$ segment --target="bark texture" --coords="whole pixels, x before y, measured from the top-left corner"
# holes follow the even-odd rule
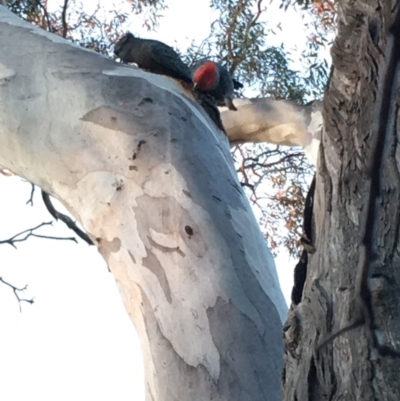
[[[286,363],[283,378],[285,401],[361,400],[365,401],[400,400],[400,359],[380,356],[372,346],[365,325],[339,337],[318,352],[314,349],[330,333],[344,327],[359,316],[356,306],[356,282],[360,237],[360,223],[365,218],[367,169],[371,156],[371,140],[376,133],[376,106],[378,86],[383,64],[388,28],[393,20],[396,1],[344,0],[338,2],[339,31],[332,50],[333,70],[324,101],[324,127],[314,203],[315,252],[308,255],[307,275],[300,303],[292,309],[285,327],[285,349]],[[400,278],[399,228],[400,208],[400,174],[399,132],[397,122],[393,130],[382,176],[381,209],[378,216],[379,227],[375,235],[377,239],[374,250],[376,254],[370,280],[378,327],[382,334],[384,344],[400,349],[400,310],[399,306]]]
[[[0,6],[0,166],[28,179],[59,199],[82,224],[98,247],[117,281],[127,309],[140,336],[145,368],[147,401],[209,400],[220,401],[277,401],[281,399],[281,374],[283,363],[282,325],[288,310],[280,290],[273,260],[234,171],[227,138],[218,130],[188,94],[173,80],[118,64],[95,53],[81,49],[59,38],[34,28]]]

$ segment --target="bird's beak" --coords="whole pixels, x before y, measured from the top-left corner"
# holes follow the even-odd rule
[[[196,90],[198,89],[198,84],[196,81],[193,86],[193,89]]]

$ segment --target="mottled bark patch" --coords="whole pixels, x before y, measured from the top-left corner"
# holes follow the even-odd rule
[[[167,243],[159,244],[165,247],[176,248],[180,240],[198,257],[203,257],[207,248],[206,244],[202,237],[199,229],[187,210],[186,210],[172,197],[167,196],[163,197],[151,197],[146,194],[136,199],[138,206],[133,208],[137,215],[138,231],[146,247],[151,248],[150,240],[151,236],[150,228],[157,233],[161,233],[170,236],[170,247]],[[186,227],[190,227],[190,231],[191,235],[188,234]],[[157,213],[153,212],[157,209]]]
[[[164,292],[166,298],[169,303],[171,303],[172,299],[170,287],[164,270],[161,264],[156,256],[147,248],[147,256],[142,259],[142,265],[150,270],[157,278]]]
[[[115,238],[111,241],[108,241],[103,238],[102,237],[98,243],[98,247],[101,254],[106,255],[110,255],[111,253],[115,253],[120,251],[121,245],[121,241],[119,238]]]
[[[130,132],[130,123],[133,123],[132,118],[132,113],[135,118],[143,118],[143,113],[139,109],[135,110],[133,109],[131,113],[124,112],[108,106],[101,106],[90,111],[84,115],[81,119],[83,121],[91,122],[97,125],[99,125],[105,128],[117,131]]]
[[[146,388],[149,394],[155,388],[158,394],[162,394],[165,400],[202,400],[225,401],[243,401],[237,397],[230,398],[220,394],[217,383],[203,364],[192,365],[187,363],[184,356],[179,355],[170,339],[165,336],[162,331],[152,306],[144,290],[139,286],[142,297],[142,303],[143,317],[148,338],[148,340],[152,345],[150,350],[151,354],[151,358],[155,366],[162,369],[165,376],[162,380],[157,380],[157,375],[153,375],[154,385],[148,382]],[[190,341],[190,339],[185,338],[184,341]],[[200,350],[193,350],[194,354]]]

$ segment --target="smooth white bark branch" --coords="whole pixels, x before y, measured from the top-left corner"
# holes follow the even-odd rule
[[[96,243],[117,281],[127,309],[139,333],[145,364],[147,400],[154,400],[280,400],[283,354],[281,329],[287,313],[287,307],[280,289],[274,262],[234,171],[227,141],[188,94],[173,80],[116,63],[93,52],[83,50],[57,37],[33,27],[0,6],[0,165],[28,179],[59,199],[81,223]]]
[[[316,166],[317,159],[320,142],[322,126],[322,101],[315,101],[306,106],[299,106],[288,101],[282,100],[276,100],[268,98],[255,98],[253,99],[235,99],[234,101],[238,111],[231,111],[226,108],[220,108],[222,121],[227,132],[229,139],[232,144],[248,142],[266,142],[280,145],[295,146],[300,146],[304,148],[307,157],[312,164]]]

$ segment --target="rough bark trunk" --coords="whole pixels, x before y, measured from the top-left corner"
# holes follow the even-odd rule
[[[400,359],[380,356],[372,346],[365,325],[340,336],[318,352],[314,348],[330,333],[344,327],[359,316],[356,307],[356,278],[361,239],[360,224],[365,217],[367,167],[370,160],[372,139],[376,134],[374,124],[378,85],[381,75],[388,28],[393,20],[395,1],[356,0],[358,1],[338,1],[339,32],[332,49],[333,70],[324,101],[324,127],[314,203],[315,253],[308,255],[307,276],[303,290],[302,301],[292,309],[285,327],[286,363],[283,377],[285,401],[362,400],[400,400]],[[376,256],[370,281],[378,327],[382,334],[384,343],[398,349],[400,345],[400,310],[399,305],[400,279],[399,258],[400,178],[399,132],[397,122],[394,127],[382,177],[382,193],[375,247]]]
[[[227,141],[185,91],[172,80],[118,64],[95,53],[78,48],[57,37],[35,28],[0,7],[0,165],[28,179],[59,199],[83,225],[107,262],[118,283],[126,307],[139,333],[145,365],[147,400],[277,401],[281,399],[280,379],[283,360],[282,322],[286,319],[287,308],[280,289],[273,261],[234,171]]]

